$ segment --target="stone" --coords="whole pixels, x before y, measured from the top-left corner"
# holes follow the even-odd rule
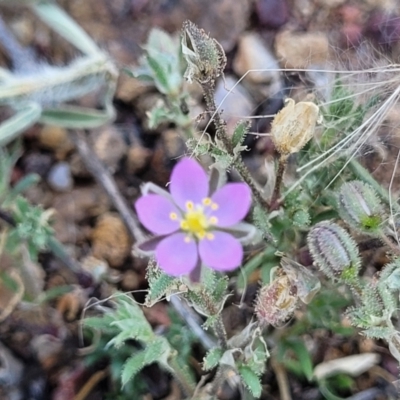
[[[285,31],[276,35],[275,47],[276,54],[282,67],[289,69],[306,69],[312,66],[322,66],[326,64],[329,58],[329,42],[325,33],[321,32],[311,32],[309,33]]]
[[[146,148],[142,145],[137,142],[131,145],[128,150],[127,157],[127,170],[129,174],[134,174],[139,171],[143,169],[148,163],[151,157],[152,153],[151,149]]]
[[[54,151],[55,155],[58,160],[64,160],[68,154],[75,148],[72,142],[69,138],[67,130],[61,127],[49,125],[43,126],[38,135],[39,144],[44,148]]]
[[[121,267],[127,257],[130,253],[132,244],[126,228],[122,220],[117,214],[109,212],[99,217],[92,233],[92,253],[95,258],[104,259],[111,267],[116,268]]]
[[[222,115],[227,124],[227,130],[228,134],[232,134],[235,126],[239,120],[243,120],[243,117],[252,115],[255,108],[255,103],[245,88],[240,84],[234,87],[237,81],[238,80],[231,76],[226,76],[224,81],[219,79],[215,92],[215,101],[217,106],[221,105]],[[234,88],[229,94],[229,90],[233,88]]]
[[[55,195],[53,201],[53,207],[56,211],[56,213],[62,216],[66,221],[79,222],[86,218],[90,218],[97,217],[106,212],[110,207],[110,200],[102,189],[97,185],[91,184],[93,185],[87,185],[83,187],[73,189],[70,193],[64,193]]]
[[[256,101],[261,101],[274,96],[279,93],[283,85],[280,74],[278,62],[273,54],[265,45],[261,37],[255,33],[247,33],[240,38],[238,45],[238,50],[233,63],[234,72],[241,77],[251,70],[259,70],[257,71],[248,73],[243,80],[243,84],[248,87],[252,94],[256,96]]]
[[[289,18],[289,12],[288,5],[286,0],[257,0],[255,3],[255,8],[259,21],[261,25],[266,27],[275,29],[279,28],[287,22]]]
[[[73,181],[71,172],[69,164],[65,162],[60,162],[53,165],[49,172],[47,177],[47,181],[50,187],[54,190],[60,192],[67,192],[71,190],[73,186]]]
[[[108,168],[112,173],[117,170],[120,160],[126,155],[128,148],[127,144],[126,144],[121,132],[112,125],[108,125],[101,128],[97,129],[91,131],[91,137],[93,141],[93,150],[99,158]]]

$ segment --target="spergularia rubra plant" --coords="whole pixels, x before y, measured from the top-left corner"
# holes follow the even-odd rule
[[[245,183],[228,183],[212,192],[207,175],[201,166],[194,159],[185,158],[176,165],[172,172],[170,184],[170,193],[152,184],[145,185],[143,189],[143,196],[136,201],[135,206],[140,221],[151,233],[157,236],[140,244],[137,249],[144,251],[153,252],[160,268],[168,274],[175,276],[190,274],[198,277],[202,265],[218,271],[230,271],[240,266],[243,256],[242,241],[253,235],[255,230],[251,225],[241,222],[248,212],[251,205],[251,191]]]

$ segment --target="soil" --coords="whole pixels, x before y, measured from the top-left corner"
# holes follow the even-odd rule
[[[133,292],[136,299],[143,303],[143,291],[147,289],[146,272],[147,260],[133,256],[131,251],[134,240],[107,194],[85,165],[70,132],[64,129],[36,124],[22,135],[23,151],[12,173],[13,185],[29,173],[37,173],[42,180],[25,194],[32,203],[54,210],[53,223],[56,238],[64,244],[71,258],[79,262],[83,269],[77,273],[50,253],[41,253],[37,270],[42,292],[63,287],[74,288],[40,305],[24,302],[17,304],[7,318],[0,323],[0,353],[14,365],[10,367],[0,360],[0,398],[5,400],[22,399],[50,400],[151,399],[177,400],[183,398],[180,389],[170,376],[155,365],[145,368],[140,375],[144,396],[117,397],[107,357],[89,366],[84,355],[91,350],[80,338],[82,313],[90,298],[105,299],[116,290]],[[179,34],[183,21],[190,19],[220,42],[227,55],[227,82],[235,82],[247,69],[264,68],[250,46],[264,46],[265,54],[258,55],[282,68],[371,67],[378,54],[380,59],[397,60],[400,52],[400,16],[396,0],[181,0],[60,0],[59,3],[120,67],[137,64],[150,29],[157,26],[172,34]],[[162,187],[167,183],[176,158],[185,153],[185,144],[173,123],[152,130],[147,127],[146,113],[159,96],[153,88],[149,88],[121,73],[114,101],[117,114],[114,123],[84,133],[85,139],[111,175],[123,198],[130,208],[140,194],[140,185],[150,181]],[[398,374],[397,363],[383,342],[368,340],[355,333],[349,337],[322,330],[305,338],[314,364],[351,355],[372,352],[379,354],[381,361],[367,371],[353,378],[351,393],[354,399],[395,399],[397,394],[392,384]],[[310,93],[301,74],[276,74],[269,73],[244,81],[245,93],[223,107],[228,126],[234,126],[238,115],[274,115],[282,106],[286,96],[301,100]],[[22,44],[48,63],[61,66],[75,59],[79,52],[37,19],[26,7],[1,6],[3,19]],[[387,189],[394,173],[393,193],[398,192],[399,177],[393,172],[400,142],[400,136],[395,127],[399,120],[397,106],[390,112],[387,122],[363,151],[361,161]],[[274,149],[269,137],[262,137],[269,129],[271,117],[258,118],[251,128],[257,134],[246,142],[250,149],[244,160],[259,183],[264,184],[268,177],[264,161],[274,156]],[[223,313],[229,335],[236,332],[250,321],[259,277],[255,275],[249,284],[245,299],[238,294],[230,298]],[[310,400],[323,398],[316,385],[290,371],[286,375],[292,398]],[[262,399],[290,399],[280,394],[279,369],[269,365],[262,381],[264,390]],[[171,327],[168,303],[163,301],[145,312],[155,330],[162,331]],[[367,250],[363,256],[371,260],[367,267],[377,271],[386,261],[385,252]],[[191,357],[191,366],[200,380],[203,349],[196,344]],[[240,391],[233,385],[225,384],[218,393],[219,399],[240,399]],[[2,386],[2,371],[13,366],[15,381]],[[97,107],[96,95],[88,95],[78,101],[80,105]],[[0,52],[0,64],[7,69],[13,67],[6,50]],[[197,89],[192,88],[197,109],[204,110],[204,105]],[[102,271],[102,279],[95,279],[97,270]],[[234,306],[244,300],[245,308]]]

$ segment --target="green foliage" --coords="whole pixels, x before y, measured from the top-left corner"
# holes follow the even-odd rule
[[[203,361],[203,369],[206,371],[210,370],[214,368],[218,365],[223,354],[223,350],[222,349],[217,347],[210,350],[208,352],[204,358]]]
[[[141,309],[130,296],[121,294],[116,296],[112,299],[116,307],[108,310],[100,317],[93,317],[87,318],[83,321],[85,326],[90,327],[98,331],[103,332],[110,338],[106,344],[106,348],[115,348],[108,354],[113,360],[114,356],[119,362],[121,359],[120,352],[126,354],[125,350],[128,343],[134,340],[140,343],[140,349],[135,345],[127,358],[123,362],[122,371],[119,376],[123,387],[130,381],[146,366],[155,363],[159,363],[160,367],[174,375],[179,379],[184,374],[187,378],[186,383],[190,388],[192,384],[190,374],[185,370],[185,366],[178,370],[181,366],[174,361],[178,352],[173,348],[168,340],[164,337],[156,335],[153,331],[151,326],[146,319]],[[127,347],[132,347],[129,343]]]
[[[171,122],[181,129],[183,136],[187,139],[194,137],[194,130],[191,119],[186,110],[186,107],[181,106],[187,102],[188,94],[183,86],[184,80],[184,76],[185,62],[183,58],[181,47],[177,38],[173,38],[162,30],[154,27],[150,32],[147,42],[144,47],[145,55],[141,58],[139,67],[135,68],[125,68],[124,70],[129,76],[137,78],[143,82],[155,86],[158,91],[164,95],[151,110],[148,111],[148,124],[149,128],[156,128],[162,123],[167,122]]]
[[[11,209],[11,214],[16,224],[14,228],[10,229],[8,239],[7,248],[10,252],[14,249],[18,248],[19,243],[25,242],[27,245],[31,259],[37,259],[39,251],[48,249],[48,244],[54,233],[49,223],[49,219],[51,216],[52,211],[44,211],[41,207],[33,206],[24,198],[21,195],[15,198],[14,203]]]
[[[354,328],[342,326],[340,314],[346,309],[353,326],[361,328],[368,337],[383,338],[392,343],[397,334],[396,329],[400,275],[396,249],[392,239],[396,237],[397,215],[392,216],[396,222],[389,227],[385,202],[392,205],[388,195],[373,179],[369,173],[348,157],[359,150],[359,136],[353,135],[379,100],[375,95],[365,102],[357,101],[353,93],[339,79],[335,83],[326,106],[319,107],[323,118],[323,125],[301,152],[289,159],[285,180],[277,168],[278,195],[267,185],[262,191],[247,173],[242,162],[243,143],[251,125],[245,121],[238,122],[232,134],[227,132],[222,113],[217,108],[213,99],[215,79],[224,72],[225,58],[221,45],[192,23],[186,22],[183,28],[181,50],[176,42],[162,31],[152,31],[145,47],[145,54],[138,69],[129,73],[154,86],[163,95],[149,114],[149,123],[152,128],[164,122],[172,122],[181,129],[186,139],[189,153],[194,156],[212,161],[217,170],[235,170],[242,180],[248,183],[253,193],[252,223],[257,227],[265,242],[250,243],[258,251],[246,252],[247,259],[236,280],[237,288],[245,290],[249,277],[257,274],[264,283],[269,283],[275,267],[280,264],[288,282],[296,281],[295,290],[288,289],[285,279],[269,299],[272,307],[284,306],[287,295],[300,297],[307,305],[282,331],[267,332],[277,345],[280,361],[288,369],[311,381],[313,376],[313,361],[301,336],[322,328],[344,337],[355,333]],[[203,269],[200,282],[193,283],[186,278],[173,278],[164,274],[151,262],[148,269],[149,289],[146,304],[150,305],[173,294],[181,296],[201,315],[206,318],[202,328],[212,330],[218,338],[219,347],[209,350],[204,359],[203,370],[217,369],[216,377],[222,376],[224,369],[232,370],[241,377],[242,384],[257,398],[262,394],[261,378],[269,355],[261,327],[251,323],[231,338],[227,338],[222,322],[221,313],[228,295],[228,278],[209,269]],[[142,330],[121,316],[119,322],[110,322],[110,327],[120,329],[109,342],[121,348],[132,339],[140,341],[143,347],[125,363],[123,382],[128,382],[153,355],[147,351],[152,335],[150,331]],[[379,275],[367,280],[361,276],[363,259],[360,255],[358,244],[351,234],[353,229],[391,244],[391,261]],[[197,138],[186,108],[188,93],[184,91],[183,78],[200,83],[205,96],[208,113],[212,114],[215,128],[215,136],[206,132]],[[178,359],[181,366],[188,362],[191,344],[183,331],[168,339],[169,349],[162,342],[157,343],[164,353],[182,344],[185,356]],[[315,263],[327,277],[322,286],[313,269],[300,266],[295,260],[307,256],[306,243]],[[333,399],[338,397],[330,390],[331,382],[319,383],[322,392]],[[352,383],[345,377],[337,384],[347,388]],[[329,286],[332,283],[350,287],[348,291]],[[352,295],[356,299],[355,306],[349,308]],[[286,179],[294,182],[290,188],[285,187]],[[336,182],[339,176],[344,184],[340,186]],[[275,164],[282,166],[282,160],[275,160]],[[349,231],[344,228],[344,222],[350,226]],[[292,173],[297,166],[299,174]],[[171,359],[165,363],[171,368]]]
[[[252,370],[252,369],[246,366],[241,366],[238,370],[243,382],[247,389],[251,392],[254,397],[259,398],[261,395],[262,391],[262,387],[258,376]]]
[[[286,366],[289,370],[299,375],[305,376],[309,382],[313,379],[313,365],[310,354],[305,345],[303,341],[297,338],[291,337],[286,340],[280,341],[278,349],[279,362]],[[289,356],[293,355],[294,357]]]
[[[235,148],[238,146],[242,145],[248,133],[250,128],[250,124],[249,121],[244,120],[240,120],[236,125],[232,136],[232,144]]]

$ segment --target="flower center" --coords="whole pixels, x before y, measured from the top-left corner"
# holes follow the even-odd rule
[[[200,240],[206,237],[207,239],[212,240],[214,236],[209,232],[210,228],[218,222],[217,217],[209,215],[210,210],[216,210],[218,207],[218,205],[212,202],[210,198],[204,198],[201,205],[195,205],[190,201],[186,202],[186,211],[184,214],[184,216],[180,222],[180,226],[183,231],[187,232],[190,236],[186,237],[189,241],[191,236],[193,236]],[[171,219],[175,219],[178,217],[175,215],[170,215]]]

